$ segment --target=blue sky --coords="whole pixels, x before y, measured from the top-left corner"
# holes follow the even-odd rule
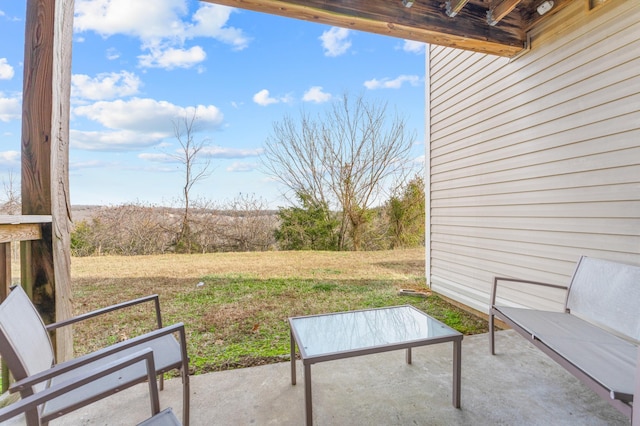
[[[287,115],[297,118],[302,110],[312,115],[326,111],[331,102],[346,92],[374,101],[388,102],[389,111],[397,109],[417,136],[413,151],[417,167],[424,160],[424,44],[189,0],[75,0],[70,147],[70,188],[72,204],[111,205],[130,202],[170,205],[178,203],[183,180],[181,167],[167,157],[176,150],[177,142],[173,134],[173,119],[197,111],[199,131],[194,139],[209,141],[206,156],[210,159],[212,174],[192,188],[192,197],[223,203],[242,194],[252,194],[274,207],[285,205],[279,185],[259,170],[259,154],[275,123]],[[0,178],[6,184],[10,172],[20,181],[20,133],[24,38],[25,1],[0,0]]]

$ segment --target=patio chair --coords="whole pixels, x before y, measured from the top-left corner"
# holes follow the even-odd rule
[[[189,425],[189,381],[185,331],[183,323],[162,327],[158,295],[153,295],[115,305],[45,326],[37,311],[22,288],[17,286],[0,306],[0,354],[7,365],[15,381],[9,388],[9,392],[20,392],[22,399],[28,397],[65,381],[84,376],[93,370],[146,348],[150,348],[153,353],[156,376],[160,375],[160,389],[163,389],[162,374],[175,369],[180,370],[183,384],[183,422],[185,426]],[[149,301],[155,302],[157,329],[147,333],[115,344],[85,355],[56,365],[54,353],[49,334],[53,330],[110,312]],[[41,423],[46,424],[57,417],[148,379],[144,366],[139,363],[99,379],[91,384],[66,394],[64,398],[57,398],[44,404],[39,413]]]
[[[147,348],[93,370],[82,376],[78,376],[59,384],[51,386],[46,389],[0,409],[0,424],[7,426],[14,425],[41,426],[41,412],[44,404],[57,398],[65,398],[75,390],[83,391],[86,386],[91,386],[92,383],[104,378],[135,364],[141,364],[145,369],[149,386],[149,394],[151,405],[151,418],[159,414],[160,408],[152,349]]]

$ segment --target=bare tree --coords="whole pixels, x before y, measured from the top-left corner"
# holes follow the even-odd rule
[[[415,131],[407,132],[405,119],[397,114],[388,114],[386,102],[368,102],[361,95],[351,102],[346,93],[324,116],[315,121],[302,112],[299,125],[287,116],[282,123],[274,123],[274,134],[267,140],[263,157],[263,164],[270,175],[282,183],[296,195],[302,194],[308,196],[316,203],[326,205],[341,212],[340,249],[346,248],[346,235],[350,237],[353,250],[361,249],[363,231],[371,218],[371,207],[382,202],[382,195],[399,175],[406,173],[412,143],[415,138]]]
[[[76,225],[76,231],[81,230],[83,235],[77,236],[76,240],[82,238],[80,246],[75,249],[76,255],[105,254],[134,255],[144,255],[160,253],[164,253],[169,249],[171,241],[175,235],[177,224],[175,220],[168,211],[161,207],[136,203],[108,207],[104,207],[95,213],[90,222],[81,222]]]
[[[315,204],[323,204],[327,202],[327,189],[324,162],[324,157],[320,122],[312,120],[306,113],[302,112],[298,123],[292,116],[285,116],[282,121],[273,123],[273,135],[267,140],[263,157],[263,164],[269,174],[281,182],[290,190],[293,197],[303,194],[310,197]]]
[[[10,170],[7,181],[3,177],[3,186],[4,198],[0,204],[0,213],[13,215],[21,213],[21,196],[19,186],[15,182],[16,178],[14,173]]]
[[[255,194],[243,194],[241,193],[232,200],[226,203],[225,211],[227,215],[225,225],[220,227],[220,233],[226,244],[226,249],[230,251],[264,251],[273,247],[275,243],[274,232],[276,228],[277,217],[274,212],[268,211],[268,205],[265,199],[255,196]]]
[[[174,135],[180,146],[176,152],[168,153],[169,156],[179,163],[183,167],[184,173],[184,184],[182,190],[183,210],[183,214],[181,226],[176,242],[177,248],[190,253],[192,248],[192,238],[190,226],[190,196],[192,187],[199,181],[206,178],[210,175],[209,167],[211,161],[202,158],[203,149],[208,146],[209,140],[205,139],[197,141],[193,138],[197,130],[197,114],[195,108],[192,113],[186,112],[184,116],[173,121]]]

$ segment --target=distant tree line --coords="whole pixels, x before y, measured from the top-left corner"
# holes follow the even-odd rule
[[[353,250],[353,244],[348,240],[340,247],[339,240],[341,213],[329,210],[325,205],[319,205],[301,195],[299,206],[269,210],[266,202],[252,195],[241,194],[234,199],[216,207],[211,202],[195,201],[190,214],[188,226],[191,232],[190,253],[284,250]],[[71,248],[73,256],[114,255],[144,255],[188,252],[181,235],[184,225],[182,209],[150,205],[140,202],[112,206],[100,207],[86,219],[74,222],[71,238]],[[425,245],[425,209],[424,180],[417,174],[382,206],[370,209],[367,215],[370,219],[362,237],[361,249],[372,250],[412,247]],[[13,184],[5,184],[3,200],[0,200],[0,214],[20,214],[20,197]]]
[[[273,233],[277,220],[275,212],[267,210],[266,202],[253,196],[242,194],[223,206],[215,207],[210,202],[194,201],[189,214],[189,222],[185,224],[183,212],[180,208],[171,208],[135,203],[104,207],[93,213],[91,218],[75,223],[71,236],[71,248],[73,256],[84,256],[112,254],[117,255],[142,255],[172,253],[196,253],[242,251],[261,251],[274,249],[276,242]],[[184,233],[185,225],[189,228],[189,245],[185,245]]]
[[[181,234],[184,224],[181,209],[134,203],[99,208],[90,218],[75,223],[71,238],[71,248],[73,256],[110,255],[142,255],[189,252],[194,253],[281,250],[353,250],[353,244],[348,240],[341,249],[338,243],[340,228],[340,212],[333,212],[302,197],[300,207],[281,207],[276,211],[268,210],[265,202],[253,196],[242,194],[222,206],[214,207],[209,203],[195,202],[190,214],[188,226],[191,234],[189,251],[185,246]],[[421,177],[416,176],[396,195],[381,207],[373,208],[367,214],[371,219],[362,237],[361,249],[372,250],[417,246],[424,245],[424,184]]]
[[[218,205],[210,201],[192,199],[191,190],[195,184],[209,176],[210,158],[206,156],[209,139],[196,140],[198,118],[195,110],[173,121],[177,149],[165,152],[166,157],[180,166],[184,174],[179,207],[172,208],[136,203],[101,208],[88,219],[76,222],[71,237],[71,251],[76,256],[111,254],[128,255],[238,251],[289,250],[372,250],[419,246],[425,243],[425,188],[421,172],[415,173],[411,153],[416,134],[407,130],[405,119],[396,113],[388,113],[386,103],[366,101],[362,96],[351,99],[346,93],[323,114],[313,118],[302,111],[298,120],[288,116],[273,125],[273,134],[267,139],[262,160],[263,170],[287,189],[285,195],[292,206],[270,211],[265,201],[254,196],[241,194],[231,201]],[[20,209],[19,196],[11,178],[4,183],[5,201],[0,208],[8,213]]]

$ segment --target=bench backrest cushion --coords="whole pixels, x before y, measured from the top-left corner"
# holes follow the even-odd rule
[[[590,322],[600,325],[632,340],[640,343],[640,267],[583,256],[578,263],[569,288],[566,305],[570,312]]]

